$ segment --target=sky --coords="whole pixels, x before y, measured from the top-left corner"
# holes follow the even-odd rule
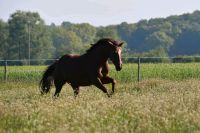
[[[43,20],[48,24],[54,23],[57,25],[61,24],[64,21],[68,21],[74,23],[89,23],[95,26],[104,26],[108,25],[119,24],[123,22],[135,23],[142,19],[148,19],[162,17],[166,17],[172,15],[179,15],[185,13],[191,13],[196,10],[200,10],[200,0],[0,0],[0,19],[7,21],[9,18],[10,14],[14,13],[17,10],[38,12]]]

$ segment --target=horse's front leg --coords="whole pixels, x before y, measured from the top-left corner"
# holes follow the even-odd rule
[[[109,98],[111,96],[108,92],[106,88],[107,87],[104,87],[100,79],[98,78],[94,80],[93,83],[94,85],[105,93],[106,93]]]
[[[115,88],[116,80],[115,80],[112,78],[108,76],[103,77],[101,78],[101,82],[104,84],[107,84],[112,83],[112,93],[110,94],[114,94],[115,90]]]

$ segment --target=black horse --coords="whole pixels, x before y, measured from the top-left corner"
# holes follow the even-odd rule
[[[106,93],[109,98],[113,93],[114,93],[116,81],[112,78],[108,76],[109,69],[108,66],[108,58],[112,61],[115,66],[116,70],[119,71],[122,69],[122,63],[121,56],[122,46],[123,42],[118,42],[112,39],[108,38],[103,38],[105,39],[100,39],[97,43],[92,45],[91,47],[85,54],[81,55],[70,55],[68,54],[63,56],[57,61],[48,67],[46,71],[44,73],[42,78],[40,82],[41,93],[43,94],[49,92],[52,82],[54,81],[54,82],[56,89],[54,96],[58,97],[63,85],[67,82],[67,83],[71,85],[74,91],[74,95],[77,96],[79,92],[79,87],[81,86],[85,86],[94,85],[105,93]],[[110,95],[106,89],[103,84],[109,84],[107,83],[112,83],[112,92]]]

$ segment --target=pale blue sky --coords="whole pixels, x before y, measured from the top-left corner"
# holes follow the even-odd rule
[[[6,21],[12,13],[13,13],[17,10],[30,11],[37,11],[45,21],[48,25],[52,22],[59,24],[64,21],[69,21],[75,23],[79,23],[86,22],[96,26],[104,25],[102,26],[113,24],[119,24],[125,21],[129,23],[134,23],[142,19],[147,19],[159,17],[165,17],[171,15],[177,15],[185,13],[191,13],[196,10],[200,10],[200,0],[0,0],[0,18]]]

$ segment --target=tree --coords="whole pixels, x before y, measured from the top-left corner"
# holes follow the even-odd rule
[[[116,39],[120,39],[119,35],[118,34],[117,29],[113,26],[109,26],[107,27],[99,27],[97,30],[96,36],[96,40],[99,40],[101,38],[112,38],[118,40]]]
[[[64,54],[71,53],[82,53],[93,43],[102,38],[112,38],[118,40],[124,41],[127,47],[123,48],[125,54],[126,51],[126,56],[135,55],[139,54],[147,56],[156,55],[162,56],[167,55],[187,55],[200,54],[199,51],[200,47],[199,42],[200,34],[200,11],[196,11],[190,14],[189,13],[177,16],[172,16],[165,18],[159,18],[147,20],[142,20],[137,23],[127,24],[129,23],[124,22],[119,25],[113,25],[102,27],[95,27],[87,23],[78,24],[74,24],[70,22],[64,21],[59,27],[53,23],[49,26],[45,25],[44,21],[42,20],[37,12],[29,12],[17,11],[11,15],[7,23],[0,20],[0,59],[6,58],[7,59],[28,59],[29,34],[30,35],[31,57],[32,59],[45,58],[52,58],[59,57]]]
[[[57,27],[56,29],[55,27],[52,33],[53,44],[56,49],[55,53],[55,57],[58,58],[63,55],[66,54],[70,54],[74,53],[73,54],[77,53],[78,54],[82,52],[83,46],[82,44],[81,46],[81,39],[77,36],[75,32],[70,31],[66,31],[68,30],[61,28],[63,27]]]
[[[29,12],[17,11],[11,15],[8,21],[9,27],[9,45],[8,58],[11,59],[28,59],[29,50],[29,42],[30,44],[30,54],[32,59],[41,58],[50,58],[54,49],[52,43],[50,38],[49,40],[49,36],[44,22],[40,17],[38,13],[34,12]],[[29,41],[30,38],[30,43]]]
[[[7,59],[7,51],[8,45],[7,41],[8,37],[8,27],[7,23],[6,23],[1,20],[0,21],[0,59],[2,60],[3,59]]]
[[[117,27],[120,38],[121,38],[128,43],[132,42],[131,41],[131,37],[132,33],[136,30],[136,28],[135,24],[129,24],[125,22],[122,23],[118,26]]]
[[[165,33],[160,31],[159,32],[155,32],[148,36],[140,47],[140,51],[147,51],[155,49],[161,47],[165,49],[167,52],[171,46],[172,46],[174,42],[173,38],[172,38]]]
[[[176,40],[175,44],[172,46],[169,53],[171,53],[169,54],[173,56],[176,55],[196,55],[194,54],[199,55],[200,53],[200,44],[199,46],[200,40],[200,27],[198,28],[199,27],[194,27],[191,29],[186,29],[182,31],[182,32]]]
[[[96,28],[93,26],[87,23],[77,24],[73,24],[69,22],[63,22],[61,26],[65,28],[66,30],[74,32],[81,40],[82,41],[82,45],[87,45],[93,43],[93,42],[95,38],[96,32]]]

